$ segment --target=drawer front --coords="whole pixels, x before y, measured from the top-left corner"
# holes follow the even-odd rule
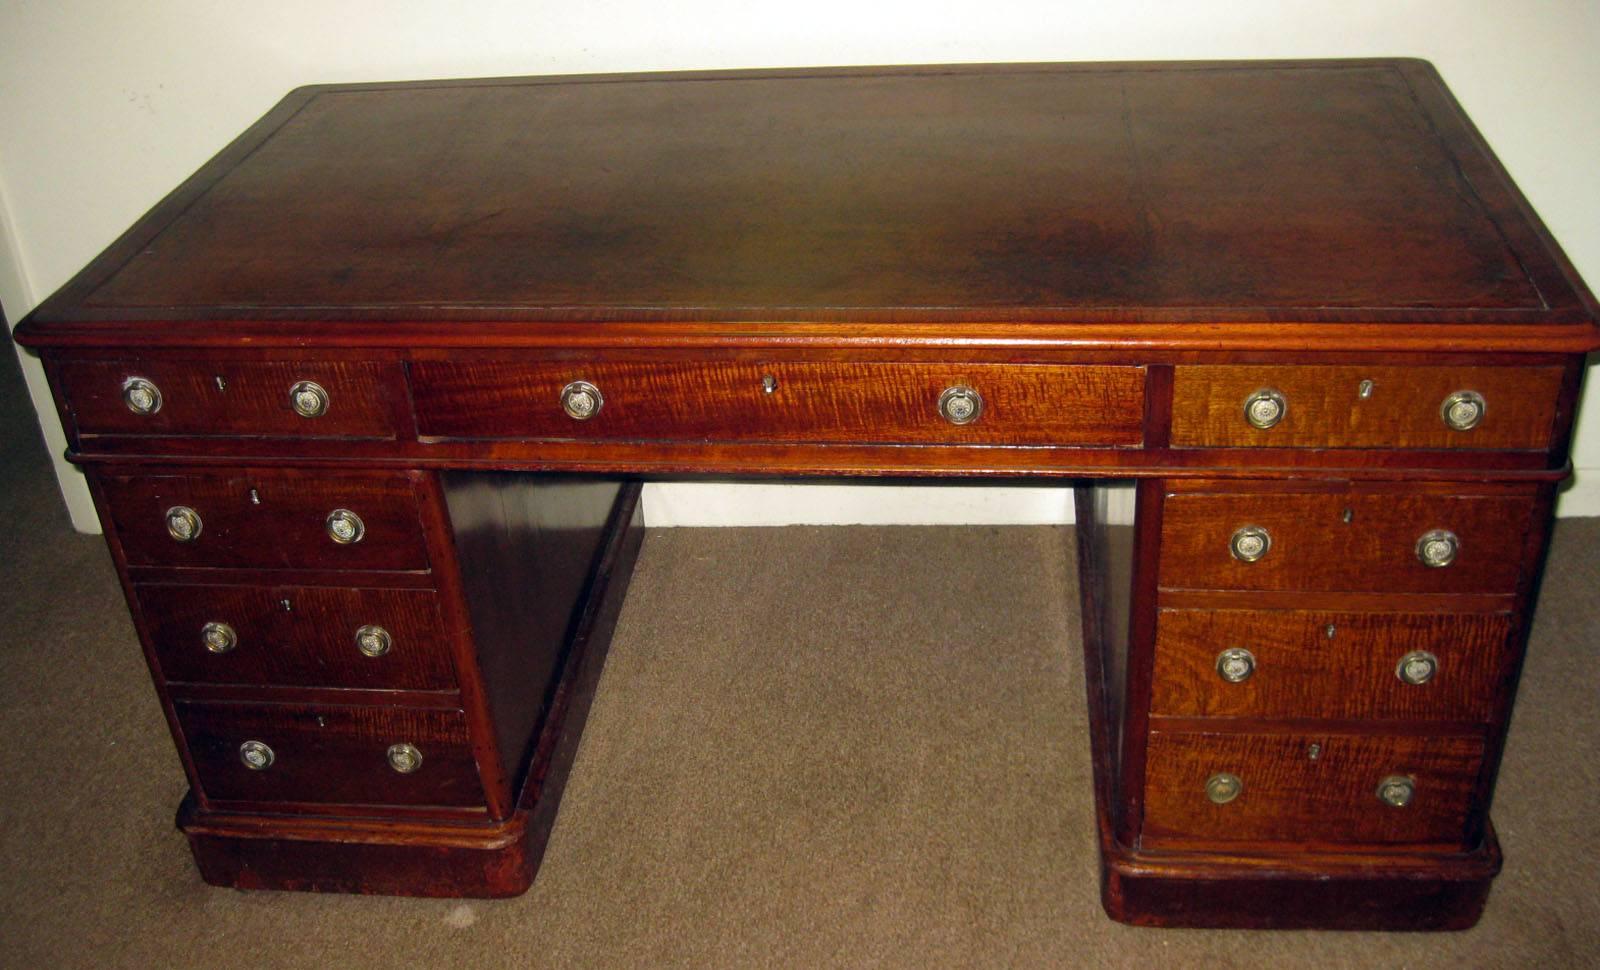
[[[431,437],[472,438],[630,439],[839,443],[1018,444],[1068,446],[1139,446],[1143,439],[1144,370],[1138,367],[1093,365],[793,362],[674,362],[542,363],[423,361],[412,364],[411,375],[420,434]],[[947,388],[969,386],[982,399],[975,420],[958,425],[940,413],[940,400]],[[591,418],[576,421],[562,409],[562,389],[580,380],[596,387],[603,402]]]
[[[108,528],[115,530],[130,566],[164,566],[415,570],[427,568],[428,558],[419,516],[419,501],[414,480],[406,474],[345,475],[319,472],[293,473],[247,470],[229,474],[109,476],[99,478]],[[353,513],[360,521],[358,540],[342,543],[331,538],[329,518],[340,509]],[[168,527],[170,509],[191,509],[199,524],[188,541],[176,540]]]
[[[1550,447],[1564,374],[1559,367],[1469,367],[1196,365],[1175,367],[1170,442],[1175,447],[1289,447],[1543,450]],[[1478,395],[1484,403],[1480,421],[1460,431],[1445,421],[1445,401],[1462,391]],[[1263,390],[1282,396],[1282,417],[1269,428],[1256,427],[1246,417],[1246,402]]]
[[[1394,593],[1505,594],[1516,592],[1524,567],[1523,554],[1534,508],[1533,496],[1412,493],[1181,492],[1167,495],[1163,506],[1160,585],[1175,589],[1333,591]],[[1417,548],[1423,536],[1443,532],[1453,535],[1456,551],[1448,566],[1425,566]],[[1258,560],[1244,561],[1233,553],[1233,537],[1242,529],[1264,529],[1270,545]]]
[[[486,804],[461,711],[449,710],[260,704],[179,704],[175,706],[204,792],[209,799],[224,801],[474,807]],[[422,756],[415,770],[402,773],[390,765],[389,748],[403,744],[412,745]],[[257,768],[246,765],[241,747],[252,742],[271,751],[252,747],[258,763],[270,756],[270,764]]]
[[[436,592],[431,590],[190,585],[140,585],[135,593],[165,680],[172,682],[379,689],[454,690],[457,685]]]
[[[1281,735],[1153,731],[1149,734],[1143,842],[1147,847],[1167,842],[1432,843],[1461,846],[1473,811],[1472,798],[1483,756],[1483,741],[1477,737],[1406,737],[1303,733]],[[1404,778],[1414,787],[1409,803],[1397,808],[1379,798],[1380,785],[1388,778]],[[1208,783],[1219,774],[1238,778],[1237,796],[1219,805],[1208,793]]]
[[[1156,716],[1440,720],[1488,722],[1514,671],[1517,652],[1511,644],[1512,617],[1509,613],[1453,614],[1163,609],[1158,613],[1151,709]]]
[[[391,389],[404,385],[397,365],[366,362],[274,361],[247,362],[137,359],[124,361],[66,360],[58,364],[57,375],[67,413],[80,435],[183,435],[393,438],[396,434],[396,418],[390,401]],[[159,395],[159,407],[131,408],[127,395],[130,381],[147,381],[146,395]],[[317,391],[302,386],[309,383],[322,391],[323,408],[316,414]],[[294,392],[300,389],[303,414],[295,408]]]

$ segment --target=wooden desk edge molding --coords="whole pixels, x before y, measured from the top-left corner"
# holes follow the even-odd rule
[[[536,874],[640,543],[639,480],[652,476],[858,476],[1077,480],[1085,653],[1104,903],[1112,918],[1142,925],[1452,930],[1476,922],[1501,859],[1488,813],[1588,352],[1600,346],[1595,300],[1428,63],[1388,59],[813,69],[326,85],[298,89],[187,180],[21,324],[16,338],[43,358],[74,460],[84,468],[191,791],[177,816],[205,880],[229,887],[494,897],[523,892]],[[1097,512],[1105,479],[1137,479],[1136,525],[1112,528]]]

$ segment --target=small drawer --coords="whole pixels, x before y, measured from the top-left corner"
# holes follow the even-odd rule
[[[1460,594],[1512,594],[1518,589],[1524,568],[1524,547],[1532,522],[1534,500],[1531,488],[1527,494],[1448,494],[1433,492],[1314,492],[1182,491],[1166,495],[1161,523],[1160,586],[1171,589],[1252,590]]]
[[[1460,614],[1320,612],[1280,610],[1161,609],[1158,614],[1150,713],[1160,716],[1490,721],[1515,667],[1517,652],[1511,646],[1511,613]]]
[[[1173,447],[1386,448],[1543,450],[1550,447],[1564,374],[1559,367],[1514,367],[1194,365],[1175,367],[1170,438]]]
[[[163,675],[168,682],[411,690],[455,690],[457,683],[436,594],[433,590],[285,586],[139,585],[134,592]]]
[[[1317,844],[1430,844],[1462,848],[1474,810],[1473,795],[1485,750],[1481,737],[1410,737],[1304,733],[1286,734],[1175,732],[1152,730],[1148,737],[1143,844],[1286,842]]]
[[[392,396],[405,385],[398,365],[371,362],[277,361],[205,361],[148,358],[128,360],[63,360],[55,367],[66,415],[79,435],[177,435],[392,438],[397,434]]]
[[[486,804],[461,710],[264,704],[178,703],[175,708],[197,771],[199,784],[208,799],[223,801],[474,807]]]
[[[101,476],[98,480],[104,499],[102,514],[122,544],[129,566],[160,566],[417,570],[428,568],[429,562],[420,519],[417,483],[410,474],[350,474],[245,470],[226,474]]]
[[[1143,442],[1144,369],[1133,366],[892,362],[522,362],[486,361],[417,361],[410,369],[420,435],[439,438],[634,439],[740,442],[998,444],[1135,447]]]

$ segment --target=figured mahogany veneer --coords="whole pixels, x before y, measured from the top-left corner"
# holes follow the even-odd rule
[[[162,673],[168,683],[249,684],[399,690],[455,690],[457,683],[437,593],[429,589],[348,588],[303,586],[241,586],[149,584],[135,587],[136,600]],[[368,624],[380,627],[392,637],[388,652],[374,658],[358,650],[357,631]],[[202,635],[207,623],[225,623],[234,630],[238,644],[224,653],[208,649]]]
[[[178,719],[193,757],[202,793],[210,801],[444,806],[482,809],[487,803],[469,740],[468,726],[462,711],[422,709],[295,705],[179,703]],[[423,754],[419,768],[405,775],[392,769],[385,754],[390,745],[411,743]],[[270,767],[260,770],[247,767],[240,758],[240,745],[252,739],[268,744],[276,755]]]
[[[1512,615],[1501,612],[1476,614],[1167,608],[1158,612],[1150,710],[1152,716],[1490,721],[1501,686],[1513,675],[1518,655],[1509,643],[1514,627]],[[1246,681],[1230,684],[1217,671],[1218,654],[1231,647],[1247,648],[1254,657],[1255,669]],[[1439,670],[1427,683],[1416,685],[1403,682],[1395,671],[1402,658],[1418,650],[1436,656]]]
[[[638,476],[1137,477],[1135,528],[1108,530],[1081,489],[1079,551],[1098,823],[1107,913],[1141,925],[1460,929],[1476,921],[1501,860],[1488,811],[1588,350],[1600,348],[1595,300],[1428,64],[1392,60],[865,68],[319,86],[292,92],[25,320],[17,339],[42,355],[75,460],[85,465],[191,791],[178,816],[204,879],[234,887],[499,896],[527,888],[548,838],[641,537]],[[1481,394],[1485,413],[1469,431],[1448,428],[1439,408],[1456,391]],[[1269,529],[1273,546],[1258,563],[1230,556],[1229,537],[1246,524]],[[1250,647],[1258,669],[1240,685],[1218,678],[1215,657],[1229,646]],[[1244,401],[1270,387],[1288,407],[1275,427],[1252,428]],[[1460,548],[1448,567],[1421,565],[1416,540],[1449,529]],[[174,542],[163,519],[172,505],[192,506],[205,522],[195,542]],[[604,399],[585,421],[562,410],[562,388],[582,380]],[[1437,657],[1433,681],[1402,685],[1394,666],[1414,649]],[[361,515],[366,536],[341,547],[324,530],[335,507]],[[938,400],[956,386],[983,399],[976,421],[952,422]],[[296,415],[288,389],[306,379],[327,391],[326,414]],[[121,396],[136,375],[160,387],[162,409],[139,415]],[[395,636],[388,657],[361,657],[353,631],[371,622]],[[1415,780],[1411,804],[1384,805],[1374,791],[1390,773]],[[207,653],[199,630],[221,620],[239,633],[234,651]],[[423,750],[421,771],[396,774],[383,752],[401,741]],[[1219,806],[1205,792],[1217,771],[1243,778],[1241,797]],[[238,760],[245,739],[273,745],[274,766],[254,772]]]
[[[79,435],[204,435],[211,436],[244,435],[391,438],[401,431],[394,391],[400,370],[393,365],[315,361],[206,361],[147,356],[132,360],[73,360],[62,362],[56,374],[68,420]],[[132,378],[144,378],[162,391],[161,407],[153,414],[135,414],[123,400],[123,385]],[[301,382],[314,382],[328,394],[327,412],[312,418],[299,415],[292,406],[290,389]]]
[[[1171,442],[1174,447],[1254,447],[1516,449],[1544,450],[1551,444],[1564,376],[1562,368],[1379,366],[1304,366],[1204,365],[1174,367]],[[1481,422],[1468,430],[1454,430],[1445,423],[1440,408],[1451,393],[1474,390],[1487,401]],[[1244,419],[1244,403],[1254,392],[1269,388],[1282,394],[1288,406],[1281,422],[1260,430]]]
[[[1163,588],[1458,594],[1511,592],[1525,568],[1523,546],[1534,509],[1533,492],[1473,494],[1466,485],[1456,494],[1349,491],[1322,492],[1180,491],[1168,496],[1164,507],[1160,582]],[[1417,539],[1433,530],[1447,530],[1459,537],[1460,551],[1447,569],[1425,566],[1417,556]],[[1236,529],[1252,525],[1265,528],[1271,536],[1270,550],[1259,561],[1245,562],[1231,555],[1230,540]]]
[[[1145,371],[1138,367],[1029,365],[817,362],[635,363],[576,363],[522,364],[497,361],[419,362],[411,367],[419,430],[424,436],[478,438],[496,437],[801,442],[968,443],[1071,446],[1138,446],[1143,440]],[[574,422],[559,406],[561,388],[580,379],[599,388],[606,403],[592,419]],[[955,386],[970,386],[982,396],[982,410],[971,424],[954,425],[937,410],[942,391]]]
[[[430,563],[422,532],[414,477],[406,474],[322,474],[312,477],[268,469],[236,469],[227,474],[104,476],[99,481],[109,525],[114,528],[131,566],[295,568],[410,570],[426,569]],[[366,530],[361,540],[343,545],[329,537],[326,517],[339,508],[358,514]],[[168,533],[167,510],[179,506],[192,508],[201,518],[200,534],[191,541],[179,542]]]
[[[1317,732],[1268,734],[1151,731],[1142,845],[1154,849],[1190,844],[1277,842],[1324,844],[1441,843],[1455,850],[1465,849],[1474,789],[1485,749],[1478,737],[1391,737]],[[1379,800],[1377,787],[1388,775],[1413,778],[1417,791],[1410,804],[1397,808]],[[1242,781],[1242,792],[1231,802],[1215,805],[1206,796],[1206,779],[1217,772],[1230,772]]]

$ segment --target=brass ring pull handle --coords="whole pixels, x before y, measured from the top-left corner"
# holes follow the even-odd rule
[[[392,647],[393,639],[390,633],[381,626],[368,624],[358,628],[355,635],[355,641],[358,651],[363,655],[370,658],[378,658],[387,654]]]
[[[201,631],[203,644],[210,653],[221,654],[232,651],[238,645],[238,638],[236,632],[228,623],[213,621],[204,624]]]
[[[941,394],[936,405],[941,416],[954,425],[966,425],[978,420],[983,410],[983,399],[977,390],[967,385],[957,385],[946,388]]]
[[[127,379],[122,386],[122,399],[131,412],[142,415],[152,415],[161,410],[163,398],[157,385],[145,378],[135,376]]]
[[[1204,786],[1209,800],[1216,804],[1226,804],[1236,799],[1242,792],[1243,787],[1241,778],[1230,773],[1223,772],[1211,775]]]
[[[275,754],[270,746],[263,742],[256,740],[247,740],[239,746],[239,757],[244,766],[252,770],[260,771],[268,768],[275,762]]]
[[[1417,541],[1415,550],[1418,560],[1430,568],[1442,568],[1450,566],[1457,558],[1460,548],[1459,538],[1453,533],[1447,530],[1438,529],[1425,532]]]
[[[169,508],[165,514],[166,529],[171,538],[180,543],[188,543],[197,540],[203,529],[203,521],[197,511],[191,507],[179,505]]]
[[[291,386],[290,399],[293,410],[300,416],[306,418],[314,418],[322,416],[327,412],[330,403],[329,396],[325,389],[317,383],[309,381],[300,381]]]
[[[1467,431],[1479,426],[1486,413],[1486,399],[1476,391],[1462,390],[1453,393],[1446,398],[1441,406],[1441,416],[1447,426],[1456,431]]]
[[[1252,676],[1257,666],[1252,652],[1244,648],[1230,648],[1221,652],[1218,656],[1215,667],[1219,676],[1226,682],[1235,684],[1244,682]]]
[[[1425,651],[1415,651],[1405,655],[1398,663],[1395,671],[1397,678],[1408,685],[1419,686],[1427,683],[1435,677],[1438,671],[1438,659],[1432,654]]]
[[[1376,795],[1380,801],[1392,807],[1402,808],[1410,804],[1415,795],[1415,782],[1411,777],[1395,775],[1384,778],[1377,787]]]
[[[1271,548],[1272,542],[1270,534],[1264,527],[1249,525],[1238,528],[1231,536],[1229,547],[1231,555],[1239,561],[1249,563],[1258,561],[1267,555]]]
[[[398,773],[407,774],[417,771],[422,766],[423,756],[419,749],[410,743],[396,743],[387,749],[386,756],[389,766]]]
[[[566,414],[576,420],[588,420],[596,416],[604,406],[604,400],[598,388],[588,381],[579,380],[567,384],[560,393],[560,404]]]
[[[360,542],[365,536],[365,527],[361,517],[351,510],[340,508],[329,513],[325,520],[325,532],[334,542],[341,545],[348,545]]]
[[[1267,430],[1281,422],[1287,413],[1287,400],[1281,392],[1272,388],[1263,388],[1253,393],[1245,402],[1244,415],[1247,423],[1259,430]]]

